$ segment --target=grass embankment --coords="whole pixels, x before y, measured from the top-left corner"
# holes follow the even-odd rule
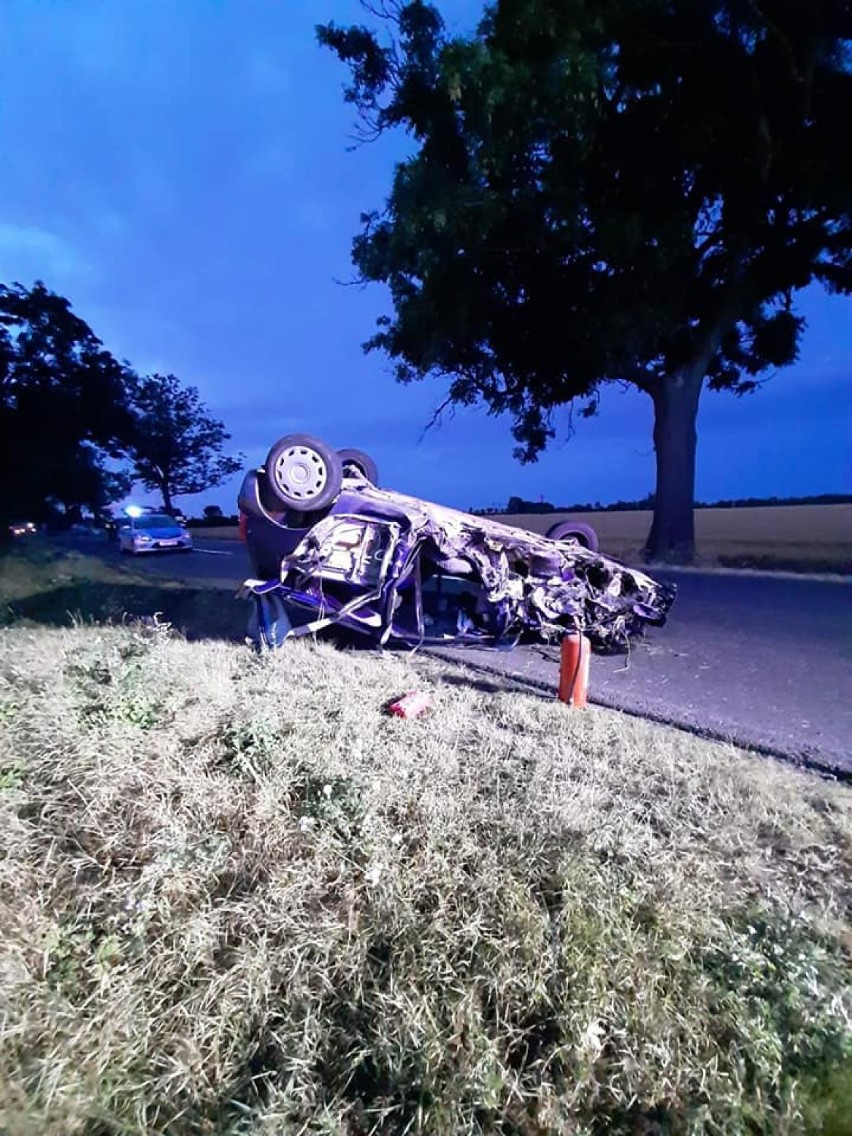
[[[484,693],[436,663],[407,656],[372,657],[301,643],[264,658],[222,641],[190,643],[154,627],[9,628],[0,633],[0,927],[0,1130],[12,1136],[104,1136],[109,1133],[442,1133],[585,1134],[850,1132],[852,794],[847,788],[599,709],[573,715],[556,702],[515,693]],[[414,686],[430,688],[437,706],[431,716],[405,723],[382,714],[387,699]]]
[[[100,555],[90,555],[41,538],[23,541],[0,554],[0,626],[18,625],[67,627],[72,622],[115,622],[158,619],[171,624],[192,638],[205,637],[241,640],[246,624],[246,606],[234,600],[236,587],[196,580],[193,585],[140,571],[132,559],[121,558],[117,551],[101,548]],[[184,562],[177,556],[169,558],[178,578]]]

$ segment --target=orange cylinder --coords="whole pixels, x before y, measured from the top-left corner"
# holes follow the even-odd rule
[[[558,699],[575,708],[586,708],[588,694],[591,646],[588,638],[578,632],[571,632],[564,637],[561,645],[560,668]]]

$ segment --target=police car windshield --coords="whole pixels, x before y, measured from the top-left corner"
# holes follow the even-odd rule
[[[137,529],[146,529],[166,527],[178,527],[174,519],[167,515],[163,514],[146,514],[136,518],[134,524]]]

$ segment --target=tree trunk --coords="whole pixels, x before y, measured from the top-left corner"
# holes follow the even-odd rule
[[[163,481],[160,486],[163,503],[163,508],[166,513],[170,513],[172,508],[172,498],[168,481]]]
[[[680,371],[662,383],[652,396],[655,408],[654,441],[656,456],[656,485],[653,522],[645,550],[646,559],[683,563],[693,560],[695,552],[694,529],[694,499],[696,444],[696,416],[705,371],[699,364]]]

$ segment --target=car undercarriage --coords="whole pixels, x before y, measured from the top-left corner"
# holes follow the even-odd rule
[[[369,635],[380,644],[396,641],[413,645],[463,640],[506,646],[530,636],[551,641],[580,630],[599,651],[626,651],[630,638],[648,626],[664,624],[676,590],[571,538],[555,539],[375,486],[358,466],[336,469],[323,443],[298,435],[299,445],[275,444],[265,467],[246,475],[239,501],[247,544],[264,570],[244,584],[243,593],[258,605],[254,624],[261,629],[271,621],[286,630],[275,638],[289,638],[336,625]],[[274,454],[294,454],[287,467]],[[293,473],[298,459],[306,463],[298,478]],[[305,621],[297,625],[286,613],[301,614]],[[324,511],[315,508],[321,492]],[[310,485],[322,485],[312,496]],[[311,450],[304,459],[299,448]],[[298,495],[288,493],[294,483]]]

